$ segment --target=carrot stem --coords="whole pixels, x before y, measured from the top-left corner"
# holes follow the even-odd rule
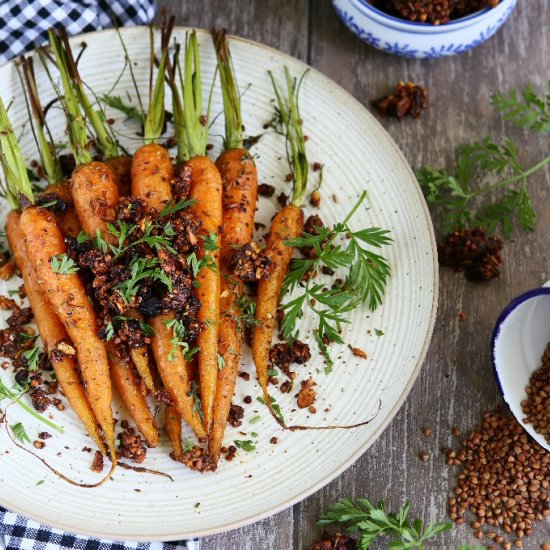
[[[293,177],[293,190],[291,203],[298,208],[302,205],[307,186],[309,169],[305,146],[305,138],[303,133],[302,122],[298,102],[301,85],[306,74],[306,69],[299,81],[292,77],[287,67],[284,67],[287,92],[287,98],[286,103],[272,72],[268,71],[274,89],[286,139],[287,151],[287,158]]]
[[[30,202],[34,204],[34,198],[32,189],[21,152],[12,126],[2,99],[0,97],[0,162],[4,171],[7,186],[6,193],[7,199],[9,204],[12,209],[16,209],[20,208],[20,199],[22,195]]]
[[[218,68],[220,73],[220,79],[224,109],[225,125],[225,131],[224,150],[243,148],[243,128],[241,112],[240,98],[233,68],[231,56],[227,41],[226,31],[223,29],[218,31],[212,31],[213,39],[217,57]]]

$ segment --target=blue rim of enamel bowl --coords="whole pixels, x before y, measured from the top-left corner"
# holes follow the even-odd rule
[[[496,344],[503,324],[512,312],[513,313],[517,307],[529,300],[542,296],[550,296],[550,287],[541,287],[526,292],[513,299],[503,310],[495,323],[491,340],[491,352],[492,364],[495,377],[499,390],[507,406],[518,421],[520,421],[512,410],[506,398],[503,386],[500,378],[496,360]]]
[[[441,34],[467,27],[476,22],[505,3],[505,0],[496,8],[486,8],[464,17],[442,25],[434,25],[427,23],[407,21],[388,14],[374,7],[366,0],[351,0],[352,3],[357,4],[357,9],[364,9],[368,14],[380,23],[384,25],[389,25],[398,29],[417,34]]]

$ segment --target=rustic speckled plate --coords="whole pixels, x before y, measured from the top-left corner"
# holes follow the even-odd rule
[[[318,383],[317,415],[295,410],[294,394],[276,395],[287,418],[302,424],[349,424],[372,418],[371,424],[354,430],[283,433],[258,401],[247,407],[245,420],[239,429],[228,428],[226,440],[251,439],[257,443],[255,452],[241,452],[233,462],[222,461],[217,472],[200,476],[169,460],[167,442],[149,452],[145,466],[171,474],[174,480],[118,469],[112,481],[97,489],[81,489],[61,481],[33,456],[14,447],[2,426],[0,430],[0,504],[36,520],[69,531],[109,538],[136,540],[170,540],[230,530],[278,512],[318,490],[357,460],[372,444],[394,416],[410,390],[422,364],[431,335],[436,309],[438,276],[433,231],[427,209],[411,169],[390,137],[361,104],[323,75],[312,69],[303,82],[301,103],[310,160],[325,164],[321,216],[331,224],[343,218],[364,188],[368,191],[368,205],[353,218],[352,227],[376,225],[390,229],[395,243],[384,250],[394,270],[383,306],[373,313],[364,308],[355,311],[343,339],[369,353],[366,360],[354,357],[346,346],[333,348],[336,366],[330,375],[324,374],[322,361],[316,352],[307,366],[297,368],[300,380],[312,376]],[[271,118],[273,93],[267,74],[268,68],[281,76],[284,64],[297,76],[307,67],[293,58],[256,43],[236,38],[230,41],[242,97],[244,118],[248,135],[260,135],[264,123]],[[61,412],[54,409],[50,416],[66,430],[64,435],[55,434],[39,454],[55,467],[77,480],[88,481],[98,478],[90,470],[92,455],[81,450],[93,444],[69,409]],[[88,46],[80,62],[81,73],[98,95],[109,91],[124,67],[124,55],[115,32],[102,31],[73,39],[74,48],[84,39]],[[12,63],[0,68],[0,94],[7,103],[14,97],[10,115],[21,138],[23,152],[29,160],[36,157],[18,76]],[[288,173],[282,137],[272,133],[265,135],[253,149],[262,182],[273,184],[279,191],[288,187],[283,178]],[[148,88],[148,44],[146,28],[125,29],[123,33],[143,95]],[[16,405],[7,410],[9,424],[23,421],[32,439],[42,428]],[[216,59],[207,33],[200,32],[204,75],[213,75]],[[137,103],[129,71],[125,70],[112,93]],[[121,141],[132,151],[139,145],[135,125],[118,123]],[[240,404],[244,395],[259,396],[259,389],[252,376],[248,383],[239,378],[235,401]],[[48,116],[56,139],[65,141],[62,113],[54,108]],[[260,198],[257,220],[268,223],[276,208],[276,201]],[[218,117],[212,129],[213,156],[220,150],[224,117]],[[54,94],[38,62],[37,77],[44,103]],[[300,331],[310,340],[313,320],[305,317]],[[254,368],[249,354],[244,355],[242,368],[253,375]],[[219,88],[215,88],[213,114],[222,110]],[[14,382],[10,371],[0,370],[0,378],[8,385]],[[21,281],[15,277],[0,291],[18,287]],[[174,35],[183,42],[185,29],[177,28]],[[260,413],[261,421],[251,425],[249,419]],[[275,446],[268,442],[275,435],[280,442]],[[111,113],[120,121],[120,113]]]

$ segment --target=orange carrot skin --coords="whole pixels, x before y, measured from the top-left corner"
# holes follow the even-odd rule
[[[273,218],[264,253],[270,260],[270,277],[259,281],[257,294],[256,317],[258,325],[254,327],[252,347],[253,356],[256,367],[258,380],[265,394],[267,390],[269,353],[276,324],[276,314],[283,282],[288,271],[294,248],[283,244],[285,240],[296,238],[301,235],[304,223],[304,215],[302,209],[293,205],[289,205],[284,208]]]
[[[223,182],[223,232],[221,238],[220,272],[229,275],[231,261],[235,250],[233,246],[239,247],[248,243],[252,240],[254,225],[254,216],[257,198],[257,172],[253,160],[245,149],[232,149],[222,153],[216,162]],[[209,442],[210,457],[214,462],[218,461],[233,395],[241,357],[242,328],[235,319],[242,314],[237,304],[243,292],[242,282],[234,277],[227,278],[222,275],[221,280],[219,339],[219,353],[225,361],[224,366],[218,373],[212,429]]]
[[[167,407],[165,413],[165,428],[172,446],[172,453],[169,455],[175,460],[180,460],[183,454],[182,439],[182,430],[181,419],[176,409],[173,405]]]
[[[140,147],[135,153],[132,159],[131,181],[132,195],[140,198],[146,201],[148,208],[153,208],[158,212],[162,211],[167,202],[168,198],[172,196],[171,182],[174,176],[174,171],[170,155],[166,148],[160,145],[151,143]]]
[[[75,210],[73,200],[71,195],[69,183],[66,181],[62,181],[55,184],[51,184],[44,190],[44,194],[53,194],[59,196],[60,199],[67,204],[67,209],[62,213],[56,213],[56,219],[59,226],[63,233],[72,237],[76,237],[82,229],[81,225]]]
[[[65,328],[51,307],[28,259],[23,236],[20,225],[20,214],[13,211],[8,214],[6,226],[7,237],[12,253],[23,279],[27,296],[29,300],[41,338],[59,383],[67,400],[102,453],[105,453],[105,446],[101,438],[96,419],[88,401],[80,377],[75,359],[71,356],[52,353],[58,343],[69,341],[69,337]]]
[[[79,166],[73,171],[71,181],[71,193],[77,214],[83,229],[88,235],[95,236],[98,229],[106,240],[115,239],[108,231],[107,224],[115,222],[116,214],[115,208],[120,197],[113,173],[105,163],[99,162],[93,162]]]
[[[149,321],[156,335],[152,340],[152,347],[160,376],[180,417],[189,424],[199,439],[203,439],[206,435],[197,412],[193,410],[194,406],[193,397],[189,394],[190,388],[185,359],[180,347],[174,348],[170,341],[173,337],[173,331],[165,325],[176,316],[173,313],[150,318]]]
[[[140,431],[145,438],[149,447],[156,447],[159,442],[159,435],[154,423],[154,418],[150,408],[142,392],[140,378],[136,373],[132,365],[129,357],[121,357],[117,352],[114,345],[110,343],[107,347],[109,354],[111,369],[111,374],[114,384],[118,391],[126,407]]]
[[[196,279],[198,283],[195,293],[201,305],[197,317],[204,327],[197,339],[197,343],[201,350],[198,358],[201,393],[204,416],[204,428],[209,433],[213,418],[213,409],[216,390],[218,367],[218,341],[220,301],[220,279],[219,266],[220,244],[219,234],[222,223],[222,179],[216,166],[208,157],[195,157],[186,163],[191,169],[191,181],[190,198],[198,201],[190,207],[193,212],[203,224],[203,232],[205,236],[213,233],[217,235],[217,249],[213,251],[205,251],[203,242],[200,243],[198,255],[200,260],[206,253],[210,255],[215,268],[205,267],[199,272]]]
[[[54,216],[49,212],[41,208],[31,207],[23,211],[20,224],[24,237],[27,254],[36,272],[38,282],[42,287],[53,309],[63,324],[75,346],[83,380],[90,405],[103,432],[112,455],[116,452],[114,441],[114,424],[111,407],[112,395],[107,353],[103,343],[96,334],[96,317],[81,280],[76,273],[65,275],[53,272],[51,260],[54,256],[67,253],[63,236],[56,224]]]
[[[131,179],[132,157],[125,155],[120,155],[120,156],[109,158],[104,161],[107,166],[111,169],[120,196],[127,196],[131,195]]]

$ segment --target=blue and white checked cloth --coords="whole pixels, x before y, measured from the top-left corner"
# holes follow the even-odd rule
[[[63,24],[71,35],[97,30],[112,26],[112,17],[121,26],[150,23],[155,13],[155,0],[0,0],[0,65],[36,46],[44,44],[47,40],[47,32],[50,27]],[[92,550],[198,550],[198,541],[180,541],[169,543],[133,543],[90,538],[66,533],[37,523],[0,508],[0,550],[48,550],[67,549]]]
[[[120,26],[126,26],[150,23],[155,13],[155,0],[0,0],[0,65],[10,59],[23,53],[35,46],[39,46],[47,42],[47,32],[49,28],[62,24],[66,27],[69,34],[73,35],[105,28],[112,26],[113,16]]]

